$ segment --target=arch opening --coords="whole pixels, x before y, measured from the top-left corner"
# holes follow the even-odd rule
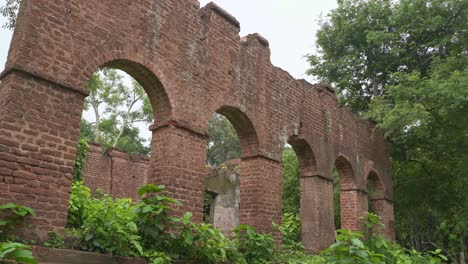
[[[380,178],[376,172],[375,171],[371,171],[368,176],[367,179],[367,184],[366,184],[368,196],[368,212],[373,213],[377,215],[379,215],[381,210],[378,209],[380,209],[378,203],[379,200],[383,200],[384,198],[384,187],[382,182]]]
[[[333,180],[333,205],[335,230],[344,228],[354,230],[358,229],[357,224],[358,219],[356,206],[359,204],[359,197],[355,197],[358,195],[352,166],[345,156],[339,156],[335,161],[332,172]]]
[[[205,180],[204,209],[204,221],[209,223],[228,234],[240,221],[240,160],[242,148],[241,142],[237,131],[243,132],[242,136],[250,132],[245,132],[242,126],[246,124],[246,119],[241,114],[235,113],[234,108],[229,111],[223,111],[228,117],[218,112],[214,113],[208,123],[208,133],[209,137],[207,145],[207,152],[206,163],[209,168],[209,172]]]
[[[283,222],[287,224],[291,232],[287,236],[283,238],[283,243],[286,247],[293,246],[298,242],[302,242],[306,249],[314,250],[320,247],[317,243],[316,239],[317,225],[321,226],[318,221],[316,208],[319,204],[317,193],[318,180],[321,180],[317,176],[317,165],[315,156],[310,146],[307,141],[298,137],[291,137],[283,149],[282,155],[283,183]]]
[[[149,170],[149,157],[151,150],[151,134],[147,127],[156,120],[161,121],[170,116],[171,108],[168,97],[160,81],[151,71],[141,64],[126,60],[119,59],[105,63],[91,75],[87,84],[87,89],[90,94],[85,100],[80,127],[80,138],[77,157],[74,170],[73,186],[70,199],[74,199],[75,192],[89,192],[91,196],[102,197],[102,195],[108,195],[114,198],[130,198],[134,201],[138,199],[137,189],[147,183],[147,174]],[[79,222],[72,219],[79,219],[79,212],[68,211],[68,226],[79,227]]]

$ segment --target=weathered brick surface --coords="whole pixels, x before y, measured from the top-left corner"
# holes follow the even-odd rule
[[[243,157],[241,172],[241,221],[254,225],[265,231],[270,230],[269,223],[279,220],[281,209],[281,150],[285,142],[293,138],[301,140],[314,155],[300,157],[308,175],[330,178],[332,169],[339,156],[346,160],[353,172],[349,184],[359,190],[366,190],[366,177],[371,170],[377,171],[385,190],[382,207],[388,222],[393,224],[391,179],[388,152],[381,132],[370,123],[356,118],[345,108],[339,107],[334,92],[325,84],[314,85],[293,78],[286,72],[271,64],[268,42],[257,34],[239,38],[239,23],[231,16],[212,3],[201,9],[197,0],[73,1],[59,1],[23,0],[0,88],[0,201],[22,203],[33,207],[39,212],[33,223],[40,237],[51,228],[62,229],[65,224],[72,169],[86,85],[92,73],[102,66],[114,67],[127,71],[145,87],[155,111],[151,157],[148,181],[167,185],[168,192],[185,203],[175,211],[193,210],[196,220],[201,220],[202,210],[208,120],[217,111],[227,116],[234,125],[240,137]],[[324,200],[329,201],[331,192],[320,187],[308,187],[318,189]],[[320,212],[320,221],[333,221],[331,215]],[[314,242],[314,247],[322,248],[321,235]],[[314,209],[303,205],[303,215]],[[332,232],[325,228],[318,231],[328,232]],[[388,232],[394,233],[390,224]]]
[[[90,187],[91,191],[93,192],[99,189],[111,195],[116,198],[131,198],[134,200],[138,200],[137,191],[138,187],[144,185],[147,181],[146,176],[148,172],[149,162],[149,158],[141,155],[132,155],[116,149],[111,149],[105,152],[101,146],[96,144],[90,143],[86,159],[85,167],[83,175],[84,182],[86,186]]]

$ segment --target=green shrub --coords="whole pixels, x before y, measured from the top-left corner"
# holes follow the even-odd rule
[[[26,217],[35,215],[35,211],[31,208],[19,205],[12,203],[8,203],[6,204],[0,205],[0,241],[4,241],[14,236],[14,232],[18,225],[24,222]]]
[[[0,263],[12,263],[8,261],[14,261],[20,263],[25,263],[36,264],[37,262],[32,255],[32,252],[31,252],[29,247],[25,245],[20,243],[10,242],[6,242],[4,243],[0,243]]]
[[[298,251],[303,249],[303,245],[300,241],[300,235],[301,227],[300,218],[299,214],[285,213],[283,215],[282,224],[278,225],[274,224],[274,227],[280,231],[282,235],[283,249],[293,251]]]
[[[105,197],[98,199],[92,197],[87,205],[83,220],[83,224],[79,230],[80,238],[80,245],[82,249],[94,252],[107,253],[107,254],[127,256],[139,256],[144,253],[140,244],[141,239],[138,233],[138,229],[135,222],[136,218],[135,207],[131,199],[114,199],[108,195],[103,196]]]
[[[30,263],[35,264],[37,262],[32,255],[29,247],[21,243],[12,242],[7,240],[16,238],[14,234],[15,230],[28,216],[35,215],[34,210],[28,207],[23,206],[11,203],[0,205],[0,263],[12,263],[9,261],[14,261],[20,263]]]
[[[83,225],[84,217],[86,213],[87,207],[90,201],[91,195],[90,189],[84,185],[82,181],[76,181],[72,183],[68,212],[68,219],[67,226],[73,228],[79,228]]]
[[[169,205],[174,204],[180,204],[176,200],[160,194],[165,190],[164,186],[157,186],[150,184],[139,187],[138,194],[141,198],[141,200],[137,205],[135,209],[136,215],[136,221],[138,228],[138,232],[142,239],[142,245],[146,248],[155,251],[160,251],[169,250],[169,246],[171,238],[167,232],[168,228],[173,226],[173,225],[168,216]]]
[[[48,234],[48,240],[42,244],[46,247],[55,248],[63,248],[65,247],[65,243],[62,237],[57,232],[53,231],[49,231]]]
[[[247,263],[270,263],[274,260],[277,255],[277,248],[275,240],[271,234],[263,234],[259,233],[252,227],[245,225],[239,225],[233,230],[234,234],[232,240],[237,249],[238,252],[243,255]]]
[[[354,232],[347,230],[338,230],[337,242],[321,253],[327,263],[354,263],[358,264],[362,263],[377,264],[425,264],[427,263],[434,264],[442,263],[448,259],[441,254],[440,250],[421,253],[414,250],[405,249],[393,242],[386,240],[380,232],[383,226],[376,215],[372,214],[368,214],[365,218],[366,236],[360,232]]]
[[[182,228],[179,236],[174,238],[171,247],[175,256],[180,259],[192,260],[196,260],[202,263],[216,263],[228,261],[230,259],[239,260],[238,255],[235,254],[235,248],[225,237],[220,230],[212,228],[212,225],[204,223],[193,223],[191,220],[192,214],[188,212],[181,218],[173,218],[170,220],[174,223],[178,223]]]

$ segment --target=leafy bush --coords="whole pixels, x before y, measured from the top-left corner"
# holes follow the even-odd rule
[[[74,228],[80,228],[83,224],[84,219],[83,219],[87,209],[88,204],[90,203],[91,193],[89,188],[85,186],[82,181],[76,181],[72,183],[69,206],[68,211],[68,221],[67,226]]]
[[[283,249],[288,250],[298,251],[303,249],[303,245],[300,241],[300,237],[301,227],[300,218],[299,214],[285,213],[283,215],[282,224],[278,225],[274,224],[274,227],[280,231],[282,235]]]
[[[64,248],[65,246],[65,242],[61,236],[57,232],[53,231],[49,231],[48,234],[48,240],[42,244],[46,247],[55,248]]]
[[[274,260],[277,253],[277,248],[275,240],[271,234],[262,234],[257,232],[255,228],[245,225],[239,225],[233,230],[234,234],[232,240],[237,249],[239,253],[243,255],[247,263],[270,263]]]
[[[144,254],[140,243],[141,239],[138,233],[138,229],[135,222],[136,218],[135,207],[131,199],[114,199],[108,195],[103,196],[105,197],[98,199],[92,197],[87,205],[83,220],[83,224],[79,230],[81,238],[80,243],[82,249],[94,252],[106,253],[114,255],[133,256],[138,256]]]
[[[394,264],[406,263],[411,264],[421,264],[425,263],[435,264],[442,263],[448,259],[442,255],[440,250],[422,253],[412,250],[408,250],[403,248],[397,244],[389,241],[384,238],[380,232],[380,228],[383,226],[376,215],[372,214],[368,214],[365,218],[365,225],[367,229],[366,236],[360,232],[355,232],[347,230],[338,230],[337,242],[332,245],[321,254],[325,259],[327,263],[345,263]]]
[[[34,210],[28,207],[23,206],[11,203],[0,205],[0,263],[11,263],[7,261],[14,261],[20,263],[37,263],[29,249],[29,247],[21,243],[12,242],[6,240],[10,239],[14,239],[14,232],[18,225],[24,222],[25,218],[28,216],[35,215]]]
[[[19,224],[23,223],[25,218],[28,216],[35,215],[34,209],[27,207],[11,203],[6,204],[0,205],[0,241],[5,240],[12,236],[14,231]]]
[[[37,262],[32,255],[32,252],[31,252],[29,247],[25,245],[20,243],[10,242],[6,242],[4,243],[0,243],[0,263],[11,263],[6,261],[8,260],[15,261],[15,262],[22,263],[27,263],[36,264]]]
[[[138,228],[138,232],[142,239],[142,243],[145,248],[157,251],[167,250],[169,245],[169,236],[167,230],[172,225],[167,212],[170,204],[179,204],[179,202],[167,196],[161,195],[165,188],[164,186],[157,186],[150,184],[139,187],[138,194],[141,198],[141,200],[137,205],[135,209],[136,215],[136,221]]]

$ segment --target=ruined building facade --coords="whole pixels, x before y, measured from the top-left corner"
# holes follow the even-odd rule
[[[358,218],[368,209],[368,182],[375,183],[380,191],[371,197],[371,201],[386,225],[388,235],[393,236],[393,207],[389,155],[382,133],[369,122],[355,118],[348,109],[339,106],[334,91],[328,86],[294,79],[286,71],[271,65],[268,41],[256,33],[239,38],[240,24],[236,19],[213,3],[203,7],[195,0],[149,0],[57,1],[23,0],[21,6],[5,69],[0,78],[0,203],[12,202],[33,207],[38,213],[31,221],[36,236],[43,239],[50,229],[63,230],[66,224],[68,201],[84,99],[87,95],[87,81],[99,67],[111,67],[123,70],[133,76],[145,89],[153,106],[155,121],[152,127],[152,152],[146,177],[148,182],[167,185],[167,193],[183,202],[174,212],[193,211],[195,222],[202,219],[208,120],[216,112],[226,116],[234,126],[240,138],[242,153],[240,169],[240,222],[256,227],[261,231],[271,231],[271,223],[281,221],[281,151],[285,143],[292,144],[301,162],[301,204],[302,238],[307,249],[316,250],[326,247],[334,240],[331,168],[336,166],[341,178],[342,227],[352,229],[362,228]]]

